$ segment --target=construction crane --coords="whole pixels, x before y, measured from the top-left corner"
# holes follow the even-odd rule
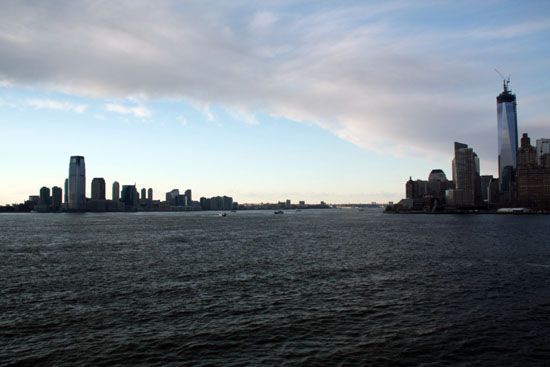
[[[508,91],[508,86],[510,82],[510,78],[511,74],[510,76],[509,74],[507,78],[503,76],[503,75],[499,70],[495,68],[494,70],[496,71],[499,76],[503,79],[503,83],[504,91]]]

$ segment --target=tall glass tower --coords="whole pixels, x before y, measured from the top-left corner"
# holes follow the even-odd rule
[[[68,209],[74,211],[81,211],[86,209],[86,195],[85,197],[86,190],[85,167],[84,157],[80,156],[71,156],[70,160],[68,184]]]
[[[501,193],[510,191],[510,186],[513,179],[516,166],[516,157],[518,146],[517,119],[516,102],[516,96],[510,92],[508,88],[509,80],[504,80],[503,87],[503,92],[497,96],[497,117],[498,139],[498,151],[499,189]]]

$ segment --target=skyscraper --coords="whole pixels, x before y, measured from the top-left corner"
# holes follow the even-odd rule
[[[121,193],[121,200],[124,204],[124,209],[127,211],[133,211],[137,209],[139,202],[139,194],[137,190],[135,185],[123,185]]]
[[[154,200],[153,199],[153,189],[151,188],[149,188],[147,194],[147,199],[150,201]]]
[[[120,198],[120,186],[118,182],[116,181],[114,181],[112,187],[112,200],[116,202],[118,202]]]
[[[142,200],[146,199],[146,188],[142,188],[141,191],[140,199],[144,199]]]
[[[52,187],[52,210],[57,211],[61,209],[62,195],[62,189],[59,187],[56,186]]]
[[[187,189],[184,194],[185,196],[185,206],[190,206],[192,202],[192,193],[191,189]]]
[[[479,158],[475,152],[465,144],[455,142],[454,148],[455,156],[452,162],[453,174],[453,180],[455,185],[455,189],[446,191],[447,203],[453,206],[465,208],[479,205],[482,201]]]
[[[500,193],[510,192],[516,166],[516,157],[518,146],[517,119],[516,102],[516,96],[510,92],[508,88],[509,80],[504,80],[503,87],[503,92],[497,96],[497,118],[498,140],[498,161],[499,177]]]
[[[78,211],[85,210],[86,206],[86,195],[85,197],[86,190],[85,167],[84,157],[80,156],[71,156],[70,160],[68,184],[68,210]]]
[[[104,178],[93,178],[91,185],[91,198],[94,200],[106,200],[106,191],[105,182]]]
[[[51,201],[50,190],[48,187],[42,187],[40,190],[40,204],[46,207],[48,207],[51,205]]]

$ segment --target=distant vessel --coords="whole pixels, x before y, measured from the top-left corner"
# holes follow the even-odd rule
[[[224,211],[223,213],[219,213],[219,216],[222,217],[226,217],[227,215]]]
[[[281,210],[278,210],[273,213],[275,214],[283,214],[285,213]]]

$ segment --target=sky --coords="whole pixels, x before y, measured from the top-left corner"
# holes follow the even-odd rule
[[[497,175],[496,97],[502,90],[502,80],[494,69],[511,78],[510,87],[518,98],[518,133],[528,132],[532,140],[550,137],[550,1],[540,1],[260,1],[74,1],[1,1],[0,9],[0,204],[21,202],[44,186],[63,186],[71,155],[85,155],[88,187],[93,177],[104,177],[109,188],[113,181],[154,189],[156,200],[172,189],[192,189],[194,197],[228,195],[240,203],[271,202],[282,200],[337,203],[397,201],[403,197],[406,179],[425,179],[433,168],[442,168],[450,179],[453,141],[469,144],[480,157],[482,174]]]

